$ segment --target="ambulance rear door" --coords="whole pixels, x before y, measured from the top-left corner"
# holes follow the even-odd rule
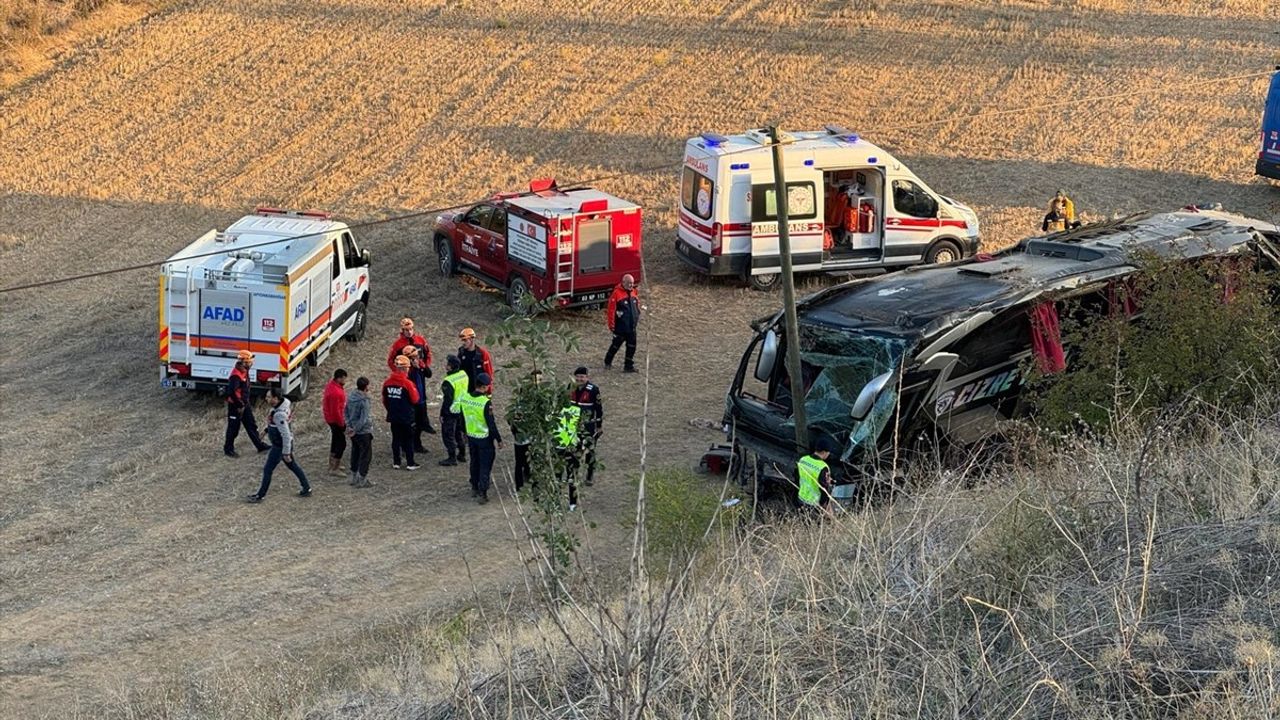
[[[789,170],[786,177],[788,224],[793,269],[796,272],[820,270],[823,262],[823,223],[820,188],[820,174],[806,167],[805,171]],[[780,273],[781,266],[775,185],[772,181],[761,182],[758,176],[750,191],[751,220],[752,275],[764,275]]]

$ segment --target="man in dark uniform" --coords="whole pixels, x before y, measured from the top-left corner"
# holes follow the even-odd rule
[[[466,393],[459,401],[468,438],[470,459],[470,480],[473,496],[481,505],[488,502],[488,492],[491,482],[491,473],[497,449],[502,449],[503,443],[490,402],[491,378],[487,373],[480,373],[475,379],[476,391]]]
[[[581,366],[574,370],[575,386],[570,392],[570,401],[580,409],[580,431],[586,467],[585,485],[592,486],[596,463],[596,443],[602,434],[603,412],[599,387],[590,381],[587,367]]]
[[[227,425],[224,444],[224,453],[230,457],[239,457],[234,448],[234,443],[242,425],[258,452],[264,452],[271,447],[261,439],[253,413],[250,394],[250,372],[255,356],[248,350],[241,350],[237,355],[237,361],[229,377],[226,396],[227,414]]]
[[[440,413],[442,440],[448,456],[438,462],[442,466],[455,466],[460,462],[466,462],[466,453],[467,445],[463,419],[459,402],[464,394],[468,392],[469,379],[461,367],[459,359],[454,355],[448,355],[447,360],[447,373],[441,384],[442,398]]]
[[[458,350],[457,355],[463,370],[469,378],[468,391],[474,394],[477,390],[476,378],[481,374],[487,374],[492,382],[494,371],[491,357],[487,349],[479,345],[476,341],[476,333],[472,328],[468,327],[460,331],[459,338],[461,345]]]
[[[623,276],[621,282],[613,291],[608,300],[606,322],[613,335],[611,343],[604,359],[604,367],[609,370],[619,348],[625,343],[626,348],[625,357],[624,372],[633,373],[637,371],[634,364],[634,358],[636,350],[638,324],[640,317],[640,306],[633,276],[629,274]]]

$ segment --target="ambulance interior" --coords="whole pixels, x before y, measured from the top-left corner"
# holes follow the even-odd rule
[[[882,255],[882,222],[885,193],[884,176],[877,168],[866,168],[823,170],[825,219],[824,248],[825,254],[834,259],[855,259],[880,260]]]

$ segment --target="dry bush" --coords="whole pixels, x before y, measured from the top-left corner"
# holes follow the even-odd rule
[[[973,487],[964,476],[936,483],[919,494],[819,525],[792,522],[753,528],[738,536],[711,533],[713,562],[699,574],[655,581],[633,568],[627,589],[606,597],[588,573],[561,589],[569,601],[545,602],[537,616],[480,608],[443,622],[405,624],[341,644],[341,650],[300,663],[286,658],[133,695],[115,708],[94,708],[93,717],[166,718],[294,717],[317,718],[576,717],[800,717],[1267,718],[1280,713],[1279,595],[1272,589],[1280,564],[1280,430],[1273,406],[1239,419],[1207,417],[1196,436],[1167,437],[1120,421],[1104,441],[1072,441],[1019,454],[1022,460]],[[915,468],[915,473],[942,476],[938,468]],[[533,582],[526,601],[541,596]]]

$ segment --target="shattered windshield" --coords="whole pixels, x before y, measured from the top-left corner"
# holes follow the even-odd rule
[[[801,324],[799,328],[802,368],[807,388],[805,404],[809,424],[845,429],[851,424],[851,410],[863,387],[872,379],[896,367],[909,345],[909,341],[901,338],[843,331],[822,326]]]

